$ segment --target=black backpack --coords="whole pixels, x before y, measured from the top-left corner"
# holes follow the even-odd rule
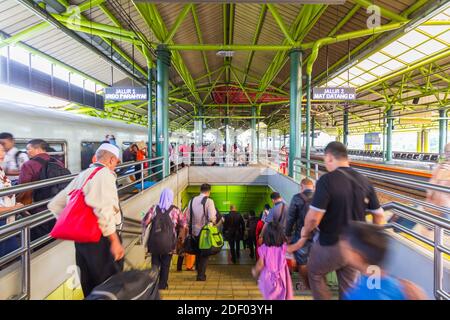
[[[256,237],[256,229],[258,221],[256,218],[257,217],[250,217],[247,223],[248,232],[248,236],[254,238]]]
[[[39,181],[50,179],[67,175],[70,175],[71,173],[68,169],[62,166],[56,159],[52,158],[49,160],[45,160],[38,157],[31,159],[38,162],[43,166],[40,172]],[[62,183],[42,188],[36,189],[33,193],[33,201],[35,202],[49,199],[55,196],[67,186],[69,182],[65,183]]]
[[[154,254],[169,254],[175,249],[176,245],[176,237],[173,231],[174,226],[169,213],[175,206],[171,206],[164,214],[158,206],[156,206],[156,215],[151,222],[152,224],[150,231],[147,245],[148,247],[148,252]]]

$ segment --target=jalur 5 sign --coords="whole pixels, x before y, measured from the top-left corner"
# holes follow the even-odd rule
[[[356,93],[355,88],[347,87],[327,87],[323,88],[315,87],[313,89],[313,100],[354,100],[356,97]]]
[[[147,88],[143,87],[104,87],[105,96],[105,100],[123,101],[130,100],[148,100],[147,93]]]

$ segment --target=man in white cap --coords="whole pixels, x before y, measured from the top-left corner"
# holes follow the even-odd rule
[[[121,216],[117,189],[116,184],[116,175],[114,171],[120,160],[119,148],[111,144],[104,143],[96,151],[96,157],[97,161],[88,168],[80,173],[68,186],[52,199],[48,206],[49,210],[58,217],[66,205],[69,198],[69,193],[73,190],[80,189],[86,181],[97,168],[101,168],[94,175],[86,184],[83,189],[86,204],[93,208],[93,210],[98,219],[98,224],[102,234],[100,241],[96,243],[75,243],[76,255],[76,262],[80,272],[80,280],[84,296],[88,296],[94,287],[100,284],[121,269],[116,263],[124,257],[124,249],[115,228],[121,223]]]

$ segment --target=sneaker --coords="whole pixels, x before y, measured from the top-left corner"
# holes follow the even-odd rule
[[[197,277],[196,281],[206,281],[206,277],[202,278]]]

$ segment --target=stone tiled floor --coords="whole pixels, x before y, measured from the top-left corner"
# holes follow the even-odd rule
[[[174,256],[169,277],[169,290],[160,290],[162,299],[173,300],[183,300],[187,299],[192,300],[261,300],[262,296],[258,288],[256,280],[251,276],[251,269],[254,263],[245,253],[237,265],[229,264],[227,256],[228,252],[225,250],[218,255],[211,258],[208,265],[207,272],[207,281],[203,282],[196,282],[196,271],[176,271],[176,263],[177,257]],[[295,298],[299,300],[311,299],[309,292],[296,292]],[[294,287],[297,277],[293,276]]]

